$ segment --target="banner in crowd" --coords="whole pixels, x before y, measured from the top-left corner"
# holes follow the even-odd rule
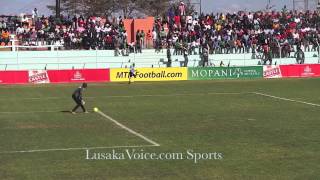
[[[187,68],[182,67],[184,68],[136,68],[135,71],[135,81],[164,81],[183,80],[187,80]],[[110,70],[110,75],[111,81],[115,82],[118,81],[128,81],[129,77],[129,73],[130,69],[126,68],[116,68]]]
[[[213,67],[193,68],[189,68],[188,71],[188,80],[202,80],[221,79],[233,79],[254,78],[262,78],[263,76],[263,70],[262,66],[250,66],[246,67]]]
[[[263,66],[263,77],[266,78],[281,78],[282,76],[280,66],[276,65],[266,65],[268,66]]]
[[[29,70],[28,74],[29,80],[28,82],[30,83],[37,84],[46,83],[50,83],[49,77],[47,71],[45,70]]]
[[[110,70],[108,69],[77,69],[73,70],[48,70],[47,72],[51,83],[66,83],[85,82],[106,82],[110,81]]]
[[[28,83],[28,71],[0,71],[0,84],[24,84]]]
[[[282,73],[282,77],[320,77],[320,64],[305,64],[303,65],[280,65],[281,73]]]

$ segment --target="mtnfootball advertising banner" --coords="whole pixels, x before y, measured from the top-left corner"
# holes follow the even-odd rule
[[[45,70],[29,70],[28,74],[29,79],[29,83],[37,84],[46,83],[50,83],[50,82],[47,71]]]
[[[276,65],[269,65],[267,66],[263,66],[263,77],[266,78],[281,78],[282,76],[280,66]]]
[[[164,81],[183,80],[187,80],[188,75],[187,74],[187,68],[183,67],[181,68],[136,68],[135,70],[135,74],[136,76],[134,80],[137,81]],[[130,69],[128,68],[116,68],[110,70],[110,75],[111,81],[115,82],[124,81],[128,81],[129,77],[129,73]]]
[[[188,80],[202,80],[221,79],[234,79],[255,78],[262,78],[263,76],[263,70],[262,66],[249,66],[247,67],[213,67],[193,68],[188,68]]]

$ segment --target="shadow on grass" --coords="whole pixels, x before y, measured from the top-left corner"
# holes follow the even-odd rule
[[[70,115],[71,111],[69,110],[63,110],[59,112],[64,113],[69,113]]]
[[[69,110],[63,110],[58,112],[62,113],[70,114],[73,113]],[[77,115],[79,113],[85,113],[81,111],[76,111]],[[90,113],[94,112],[89,110],[86,112]]]

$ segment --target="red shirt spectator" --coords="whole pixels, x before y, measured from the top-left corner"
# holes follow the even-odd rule
[[[181,24],[181,20],[180,16],[175,16],[174,18],[175,24],[180,25]]]

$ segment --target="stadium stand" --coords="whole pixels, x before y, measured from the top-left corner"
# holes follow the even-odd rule
[[[1,47],[13,44],[8,41],[6,32],[16,35],[12,41],[16,41],[15,46],[41,46],[37,50],[50,49],[51,45],[62,46],[61,50],[110,50],[98,52],[84,52],[88,56],[92,56],[98,63],[101,58],[107,59],[113,62],[122,62],[121,66],[127,62],[135,62],[144,66],[161,66],[166,65],[166,54],[162,51],[168,46],[172,48],[173,66],[180,66],[183,59],[182,54],[187,53],[190,60],[188,66],[198,66],[206,49],[209,53],[210,65],[224,64],[229,65],[256,65],[262,62],[256,59],[262,59],[269,54],[274,59],[272,63],[287,64],[294,63],[293,57],[297,47],[301,47],[306,54],[306,63],[318,63],[318,59],[320,39],[320,17],[318,13],[309,11],[305,12],[291,11],[284,9],[280,12],[239,12],[231,14],[212,14],[196,16],[195,14],[186,14],[182,5],[175,9],[171,8],[168,12],[167,17],[157,17],[153,19],[152,30],[143,32],[136,28],[124,24],[128,21],[121,18],[70,16],[63,17],[58,22],[53,16],[45,17],[29,17],[25,15],[18,17],[1,17],[0,21],[1,35]],[[68,63],[64,55],[68,56],[68,52],[58,51],[54,57],[60,61]],[[15,62],[33,62],[32,58],[24,57],[24,53],[19,52],[19,58],[15,58]],[[41,52],[40,55],[45,58],[52,58],[50,52]],[[77,52],[74,58],[79,64],[78,56],[81,52]],[[154,50],[140,50],[151,46]],[[2,65],[7,63],[1,61]],[[141,56],[138,52],[143,52]],[[118,58],[112,56],[119,56]]]

